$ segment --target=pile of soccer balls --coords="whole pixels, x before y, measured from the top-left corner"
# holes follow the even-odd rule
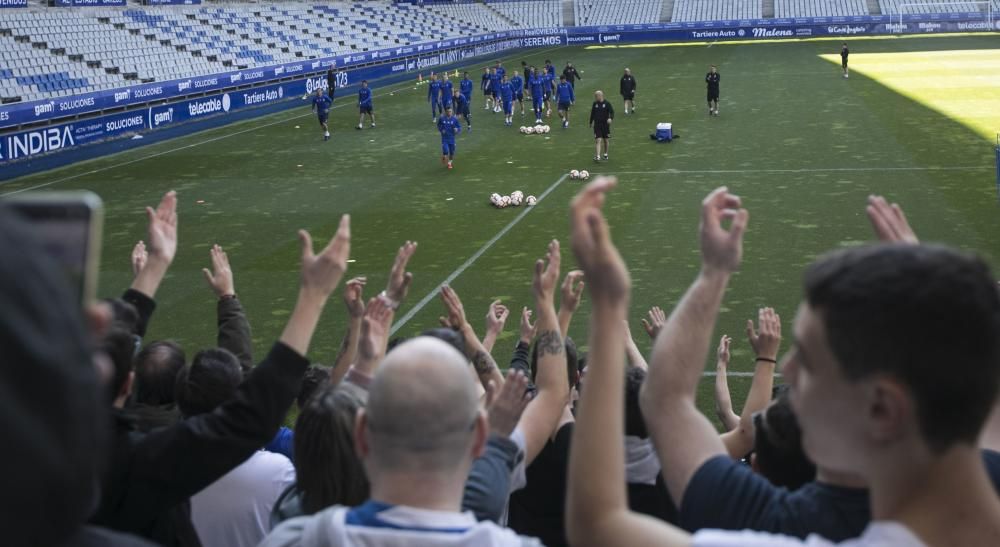
[[[551,127],[547,125],[536,125],[534,126],[520,126],[519,131],[523,134],[542,134],[549,133]]]
[[[590,174],[587,170],[578,170],[580,171],[574,169],[569,172],[569,177],[572,179],[578,179],[585,180],[589,178]]]
[[[516,207],[525,203],[529,206],[534,206],[537,202],[536,197],[531,195],[525,197],[523,193],[519,190],[505,196],[495,193],[491,194],[490,199],[490,203],[497,208]]]

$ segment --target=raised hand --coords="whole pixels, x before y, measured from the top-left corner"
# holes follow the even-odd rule
[[[522,371],[510,370],[502,387],[497,387],[495,382],[491,380],[488,384],[486,391],[487,393],[486,406],[488,410],[488,417],[491,433],[506,437],[510,437],[530,399],[527,395],[528,379]]]
[[[132,258],[133,271],[135,275],[130,288],[153,299],[176,254],[178,239],[177,193],[169,190],[155,209],[146,206],[148,221],[147,238],[145,242],[140,241],[133,249]]]
[[[717,350],[717,369],[725,369],[729,363],[730,359],[730,352],[731,336],[723,335],[720,340]],[[752,321],[751,326],[752,328]]]
[[[520,341],[530,345],[535,336],[536,330],[535,325],[531,323],[532,310],[526,307],[524,307],[521,314],[520,329]]]
[[[918,244],[919,240],[909,224],[904,213],[899,205],[895,203],[889,204],[883,196],[871,195],[868,199],[868,204],[866,208],[866,212],[878,239],[884,242]]]
[[[324,302],[337,286],[347,269],[347,262],[350,252],[350,216],[345,214],[341,218],[337,232],[327,245],[318,255],[313,253],[313,244],[310,234],[305,230],[299,230],[299,238],[302,246],[301,257],[301,290],[322,298]]]
[[[362,294],[363,289],[368,279],[364,276],[360,276],[351,279],[346,283],[343,295],[343,299],[349,315],[352,320],[360,320],[365,314],[366,306]]]
[[[571,202],[571,245],[575,256],[586,276],[592,298],[603,298],[606,304],[626,304],[631,286],[630,276],[618,251],[611,240],[607,222],[602,213],[606,193],[616,186],[617,179],[613,177],[598,177],[584,188]]]
[[[461,330],[468,322],[466,318],[463,305],[457,293],[449,286],[443,286],[441,289],[441,297],[446,309],[447,316],[441,318],[442,324],[457,330]]]
[[[561,307],[560,311],[565,310],[571,313],[575,312],[581,300],[585,284],[583,271],[579,270],[571,270],[565,277],[561,287]]]
[[[134,247],[131,254],[131,263],[134,276],[138,276],[145,266],[149,255],[144,242],[141,239]]]
[[[172,262],[177,250],[177,227],[178,223],[177,208],[177,195],[175,191],[168,191],[156,208],[146,207],[149,224],[148,229],[148,245],[149,255],[168,263]]]
[[[358,349],[358,357],[357,368],[369,375],[373,373],[375,367],[385,354],[388,342],[388,334],[393,315],[393,311],[385,302],[378,298],[371,298],[366,307],[362,321]]]
[[[555,288],[558,282],[560,264],[561,260],[559,241],[554,239],[549,244],[545,259],[538,259],[535,264],[535,268],[532,286],[536,298],[536,302],[554,308],[554,296]]]
[[[413,278],[413,274],[405,270],[408,262],[415,252],[417,247],[417,242],[406,241],[404,245],[400,247],[391,270],[388,284],[385,290],[385,296],[391,300],[390,305],[398,306],[406,297]]]
[[[754,327],[753,320],[748,320],[746,330],[749,342],[755,353],[756,358],[770,362],[776,361],[781,339],[781,329],[780,318],[773,308],[760,308],[758,316],[758,323],[759,333]]]
[[[742,209],[740,198],[730,193],[726,187],[720,187],[708,195],[703,202],[700,226],[700,238],[703,267],[707,272],[733,273],[741,263],[742,248],[742,238],[747,226],[749,214],[746,209]],[[722,226],[723,220],[732,220],[728,230]]]
[[[210,253],[212,264],[212,270],[203,267],[202,271],[207,282],[217,297],[221,298],[226,295],[235,295],[235,291],[233,273],[229,262],[227,252],[226,254],[220,245],[216,244],[210,249]]]
[[[502,332],[509,314],[509,309],[502,304],[500,300],[495,300],[490,304],[488,312],[486,316],[486,326],[487,332],[494,332],[498,334]]]
[[[509,309],[502,304],[500,300],[495,300],[490,305],[486,318],[486,329],[483,341],[483,344],[487,351],[492,351],[497,338],[502,332],[509,314]]]
[[[641,321],[649,337],[654,340],[662,329],[666,322],[666,316],[663,310],[658,306],[654,306],[647,312],[648,320],[644,318]]]

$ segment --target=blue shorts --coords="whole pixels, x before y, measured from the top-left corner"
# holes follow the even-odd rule
[[[360,105],[360,113],[365,114],[371,114],[373,111],[373,107],[370,105]]]
[[[461,94],[465,99],[467,104],[471,104],[471,93],[467,95],[465,94]]]
[[[551,97],[551,93],[549,92],[544,92],[544,101],[549,101]]]
[[[511,100],[502,100],[502,105],[504,113],[509,114],[512,112],[512,107],[513,101]]]
[[[444,155],[453,156],[455,152],[456,148],[456,142],[448,142],[442,141],[442,154]]]
[[[537,109],[542,107],[543,102],[542,98],[536,95],[532,96],[532,101],[533,107]]]
[[[450,97],[445,100],[445,99],[442,100],[440,104],[444,107],[446,108],[452,106],[452,101],[454,100]]]
[[[566,102],[560,101],[558,104],[558,110],[562,111],[566,111],[570,109],[571,103],[570,102]]]
[[[317,113],[317,117],[320,124],[326,124],[328,120],[329,115],[328,111],[327,113]]]
[[[516,93],[514,98],[518,101],[523,101],[523,93]]]

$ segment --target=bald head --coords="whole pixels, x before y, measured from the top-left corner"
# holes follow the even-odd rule
[[[600,102],[604,100],[604,95],[603,91],[599,90],[596,90],[594,94],[596,102]]]
[[[367,464],[384,471],[439,471],[463,468],[462,463],[475,457],[473,445],[478,421],[482,421],[477,394],[468,370],[468,361],[454,347],[438,339],[422,336],[403,343],[390,352],[378,369],[369,390],[369,399],[363,423],[368,447]]]

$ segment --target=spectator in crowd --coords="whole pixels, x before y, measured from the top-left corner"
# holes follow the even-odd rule
[[[102,333],[112,323],[111,307],[106,305],[88,309],[91,333],[84,326],[84,316],[60,268],[45,252],[28,227],[17,219],[15,212],[0,204],[0,328],[0,354],[4,355],[0,371],[2,423],[9,449],[4,452],[4,462],[9,472],[4,482],[0,527],[5,545],[39,545],[59,547],[152,547],[150,543],[134,536],[84,524],[99,493],[98,475],[106,463],[108,431],[108,385],[112,372],[106,358],[96,353],[91,335]]]
[[[334,543],[349,545],[375,541],[427,545],[517,545],[536,544],[490,522],[477,522],[473,514],[460,512],[464,486],[474,459],[484,452],[488,434],[488,422],[468,373],[466,358],[442,341],[427,337],[420,337],[400,345],[384,359],[376,371],[370,387],[367,407],[359,411],[354,435],[356,448],[371,484],[371,498],[355,508],[335,506],[311,516],[288,520],[275,529],[261,545],[270,547]]]
[[[344,274],[350,247],[349,217],[343,216],[335,236],[319,255],[313,254],[311,237],[301,230],[302,260],[299,297],[284,331],[267,358],[250,373],[232,397],[213,411],[143,435],[133,432],[121,409],[131,389],[131,371],[114,383],[115,415],[112,449],[97,509],[90,522],[145,536],[164,545],[200,545],[186,508],[188,498],[214,482],[243,462],[273,437],[296,393],[301,377],[308,365],[305,356],[325,302]],[[148,259],[133,283],[150,303],[177,250],[177,195],[169,191],[156,209],[147,208],[149,220]]]
[[[202,545],[224,545],[234,547],[255,547],[269,530],[268,518],[275,501],[284,489],[295,482],[295,469],[289,459],[283,455],[258,449],[245,461],[191,498],[191,518]],[[184,368],[177,378],[177,396],[179,408],[186,419],[212,412],[234,396],[243,376],[236,356],[222,348],[198,351],[189,367]]]
[[[142,432],[148,432],[156,428],[174,425],[181,417],[176,405],[175,395],[176,377],[186,364],[186,357],[183,349],[174,341],[158,341],[146,346],[136,355],[133,365],[135,373],[134,389],[127,410],[136,420],[136,428]]]
[[[818,466],[860,476],[871,488],[873,521],[852,545],[984,545],[1000,540],[1000,500],[989,485],[977,444],[982,426],[995,401],[1000,377],[1000,341],[993,335],[1000,327],[1000,296],[987,266],[978,258],[942,247],[897,244],[854,248],[827,255],[808,268],[805,278],[806,298],[796,320],[796,346],[784,362],[792,404],[803,427],[804,448]],[[620,485],[622,452],[605,439],[622,433],[620,356],[624,345],[607,326],[625,314],[630,283],[627,271],[611,241],[600,208],[614,179],[599,179],[582,191],[573,204],[574,251],[587,275],[593,303],[589,383],[603,389],[584,390],[571,459],[568,530],[576,545],[656,543],[663,545],[801,545],[796,538],[746,532],[699,531],[693,538],[673,527],[638,517],[628,511]],[[748,215],[738,199],[721,187],[703,202],[701,233],[703,268],[658,338],[641,402],[667,472],[676,463],[691,469],[685,461],[703,461],[725,451],[707,420],[688,404],[678,404],[659,396],[670,382],[686,382],[699,371],[690,365],[704,361],[709,338],[729,275],[739,266]],[[666,481],[676,500],[688,478],[676,473]],[[663,447],[682,438],[685,449],[667,459]],[[809,545],[830,544],[814,536]],[[722,228],[722,219],[732,219],[729,230]],[[945,417],[935,408],[952,409]]]

